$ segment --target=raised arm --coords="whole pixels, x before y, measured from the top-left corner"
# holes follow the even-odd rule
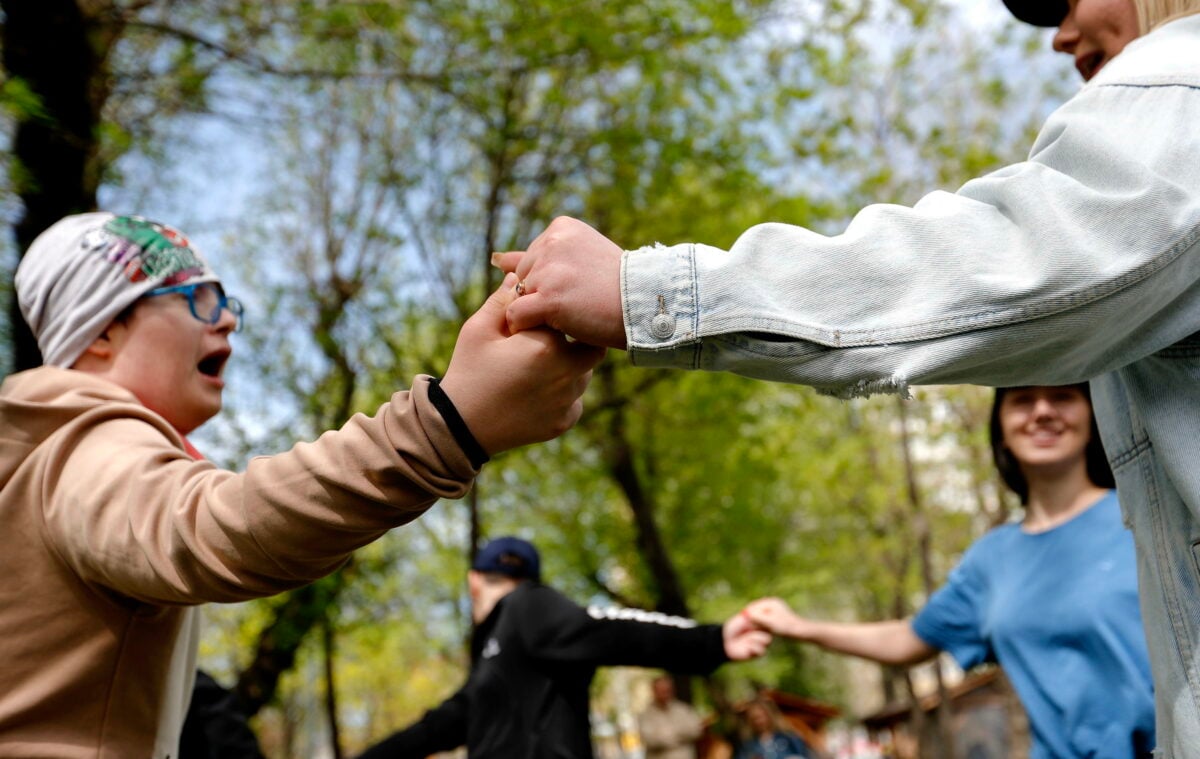
[[[844,623],[806,619],[795,614],[784,601],[776,598],[764,598],[751,603],[746,609],[747,618],[761,628],[777,636],[814,644],[828,650],[860,657],[891,665],[911,665],[930,659],[940,651],[929,645],[916,634],[909,620],[897,620],[863,623]]]
[[[280,455],[254,458],[241,475],[190,458],[182,437],[161,417],[139,404],[131,393],[102,379],[60,369],[62,380],[35,375],[44,384],[87,385],[86,391],[104,399],[56,432],[57,471],[38,482],[49,542],[80,577],[132,599],[155,603],[229,602],[273,594],[314,580],[338,568],[350,552],[424,513],[437,499],[462,497],[489,454],[551,438],[571,427],[581,414],[581,397],[603,350],[570,342],[548,329],[509,334],[504,315],[516,278],[510,278],[463,327],[443,381],[418,376],[411,389],[397,392],[372,415],[358,414],[342,427]]]
[[[827,236],[783,223],[760,224],[744,232],[728,251],[693,242],[625,251],[578,220],[558,219],[523,252],[502,254],[495,265],[517,274],[526,285],[509,310],[510,327],[521,328],[546,323],[595,344],[627,348],[635,365],[726,371],[758,378],[812,385],[829,394],[851,397],[879,392],[906,393],[909,384],[1071,384],[1129,364],[1191,336],[1200,310],[1200,279],[1195,270],[1200,203],[1200,178],[1187,160],[1200,146],[1188,118],[1200,112],[1198,87],[1166,86],[1167,76],[1157,87],[1087,87],[1050,117],[1028,159],[968,182],[955,193],[932,192],[913,206],[873,205],[860,212],[842,234]],[[1178,137],[1166,150],[1145,149],[1145,124],[1152,122]],[[1168,64],[1146,60],[1148,71]],[[1123,56],[1150,56],[1149,48]]]

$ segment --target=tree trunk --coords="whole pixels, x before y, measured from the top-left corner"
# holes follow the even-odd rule
[[[484,540],[479,501],[479,486],[477,481],[468,493],[465,500],[468,509],[469,531],[469,541],[467,547],[466,566],[471,568],[475,556],[483,544]]]
[[[928,719],[922,707],[912,679],[911,670],[904,670],[904,680],[910,701],[910,721],[912,728],[912,733],[917,743],[916,755],[923,759],[927,757],[936,756],[936,753],[930,752],[927,743],[927,739],[930,735],[927,725]]]
[[[604,460],[610,475],[624,494],[633,516],[636,530],[636,545],[651,574],[658,592],[656,610],[667,614],[688,617],[690,613],[683,587],[655,520],[656,505],[652,494],[646,487],[636,465],[632,446],[629,441],[626,421],[627,405],[618,400],[614,365],[602,364],[594,372],[603,398],[600,405],[612,408],[607,433],[603,440]],[[678,676],[675,680],[678,698],[687,702],[692,700],[691,679]]]
[[[10,79],[20,80],[37,99],[38,107],[31,112],[18,113],[12,149],[16,165],[16,191],[24,210],[14,229],[16,248],[22,256],[39,233],[68,214],[95,210],[100,171],[96,163],[101,108],[108,96],[107,55],[119,34],[119,25],[100,27],[87,18],[75,0],[0,0],[0,8],[5,16],[0,39],[3,49],[3,64]],[[13,332],[13,367],[18,370],[37,366],[43,361],[31,331],[23,320],[14,297],[11,309]]]
[[[297,650],[305,635],[323,620],[344,584],[347,566],[337,572],[317,582],[291,592],[275,609],[273,618],[260,635],[253,659],[239,675],[235,688],[242,711],[248,716],[252,716],[274,699],[280,677],[293,666]]]
[[[341,747],[334,671],[335,642],[333,624],[328,612],[322,620],[322,644],[324,665],[325,687],[325,709],[330,732],[330,742],[333,759],[343,759],[344,754]]]
[[[610,416],[605,461],[610,474],[626,498],[634,518],[637,546],[650,571],[658,590],[657,610],[667,614],[682,616],[690,616],[682,584],[667,550],[654,517],[656,506],[652,493],[647,490],[637,469],[631,444],[628,439],[625,404],[616,404]],[[616,396],[615,379],[611,365],[603,366],[597,370],[606,403]]]

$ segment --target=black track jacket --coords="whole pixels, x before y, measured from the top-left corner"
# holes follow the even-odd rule
[[[367,750],[359,759],[424,759],[427,755],[467,745],[469,759],[593,759],[589,719],[589,686],[598,665],[626,665],[655,667],[676,672],[706,674],[727,660],[720,625],[699,625],[687,619],[638,610],[615,608],[581,607],[547,586],[526,582],[503,598],[473,633],[472,666],[468,680],[460,690],[413,725]]]

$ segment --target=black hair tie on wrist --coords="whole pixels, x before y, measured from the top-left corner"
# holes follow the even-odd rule
[[[429,382],[429,397],[434,406],[442,416],[455,439],[467,456],[473,468],[478,469],[491,459],[474,436],[449,397],[440,386],[440,380],[432,377]]]

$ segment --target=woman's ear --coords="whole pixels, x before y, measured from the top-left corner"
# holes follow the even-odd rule
[[[114,321],[92,342],[76,360],[71,368],[81,370],[93,370],[103,368],[110,364],[115,356],[120,340],[120,333],[126,328],[120,321]]]

